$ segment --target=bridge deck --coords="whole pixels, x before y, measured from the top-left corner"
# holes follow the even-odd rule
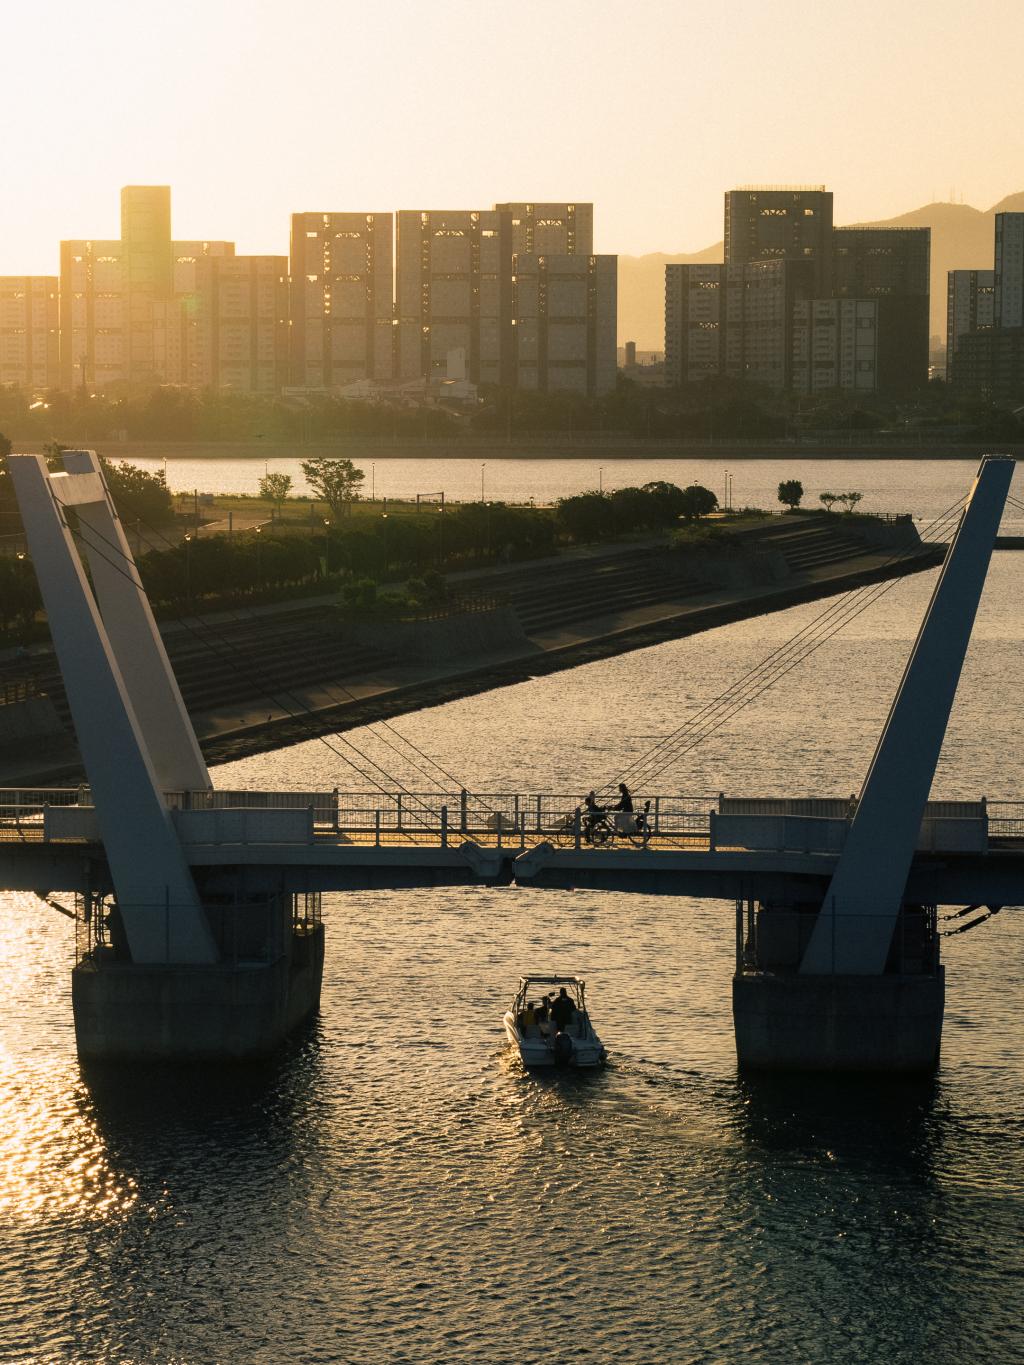
[[[209,879],[229,868],[300,890],[480,883],[651,891],[720,898],[793,896],[823,893],[845,839],[855,805],[847,798],[770,799],[664,795],[651,798],[648,835],[612,830],[600,845],[589,841],[571,796],[445,793],[331,793],[224,792],[170,793],[166,799],[190,865]],[[1024,902],[1024,803],[1020,802],[930,802],[906,894],[931,903]],[[106,863],[98,819],[87,788],[67,789],[0,791],[0,883],[14,889],[78,889]]]

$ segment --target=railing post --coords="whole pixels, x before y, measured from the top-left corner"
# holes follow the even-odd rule
[[[447,805],[442,805],[441,810],[441,848],[448,848],[448,809]]]
[[[311,803],[307,808],[309,820],[307,842],[312,846],[315,842],[315,806]]]
[[[542,827],[542,797],[539,793],[536,797],[536,833],[540,834]]]
[[[332,790],[333,804],[333,829],[336,834],[339,830],[339,791],[337,787]]]
[[[402,794],[398,793],[396,798],[397,802],[397,820],[396,829],[401,833],[403,829],[402,818]]]
[[[573,821],[574,843],[575,850],[579,851],[581,847],[581,828],[582,822],[581,809],[578,805],[575,809]]]
[[[743,929],[744,925],[743,908],[743,900],[738,898],[735,905],[736,931],[736,951],[735,970],[737,975],[742,972],[743,964]]]
[[[468,791],[463,787],[460,791],[460,832],[466,834],[468,830]]]
[[[381,811],[378,805],[374,812],[375,847],[379,848],[381,845]]]
[[[656,834],[660,832],[660,796],[656,795],[654,799],[654,831]]]

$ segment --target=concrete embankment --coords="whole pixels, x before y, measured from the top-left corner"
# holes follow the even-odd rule
[[[499,602],[492,609],[402,623],[345,620],[331,601],[213,618],[165,630],[169,653],[209,762],[227,761],[463,697],[934,566],[944,547],[921,545],[911,525],[822,517],[780,518],[737,535],[733,542],[672,549],[664,542],[584,549],[556,559],[456,576],[456,587],[484,591]],[[69,736],[61,755],[0,744],[0,786],[78,780],[77,752]],[[52,658],[49,683],[58,713],[65,711]]]

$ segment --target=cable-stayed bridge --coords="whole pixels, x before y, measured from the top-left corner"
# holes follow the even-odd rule
[[[1024,897],[1024,808],[1012,801],[928,802],[929,791],[1013,470],[1012,459],[987,458],[965,503],[946,514],[955,535],[866,780],[856,799],[676,798],[655,786],[670,765],[785,675],[889,587],[882,583],[844,595],[627,769],[642,818],[624,813],[591,830],[575,796],[469,793],[435,760],[416,749],[418,771],[440,773],[449,785],[421,793],[389,788],[389,773],[342,734],[323,741],[351,765],[368,789],[360,793],[217,792],[206,769],[99,464],[93,452],[65,452],[63,472],[50,473],[39,456],[11,456],[11,468],[88,777],[88,788],[0,793],[0,882],[10,887],[76,893],[80,953],[72,985],[79,1046],[84,1055],[244,1055],[265,1050],[317,1004],[324,954],[318,895],[327,890],[475,883],[654,891],[735,900],[737,908],[737,970],[733,986],[739,1060],[752,1065],[913,1070],[935,1065],[941,1033],[944,972],[939,959],[939,905],[969,905],[984,915]],[[386,743],[397,752],[410,742],[385,722]]]

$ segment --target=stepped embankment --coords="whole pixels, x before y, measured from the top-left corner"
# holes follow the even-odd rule
[[[334,598],[200,617],[162,627],[168,653],[208,761],[223,762],[456,699],[932,567],[941,561],[944,546],[921,543],[909,517],[895,522],[821,514],[772,518],[720,538],[675,546],[664,539],[615,546],[585,547],[553,559],[451,575],[456,591],[486,594],[487,609],[441,614],[435,619],[400,623],[349,619]],[[30,657],[0,657],[0,685],[30,677],[64,727],[64,741],[33,745],[30,736],[19,736],[16,716],[0,732],[0,786],[33,785],[78,780],[81,771],[59,670],[52,652],[40,651]]]

